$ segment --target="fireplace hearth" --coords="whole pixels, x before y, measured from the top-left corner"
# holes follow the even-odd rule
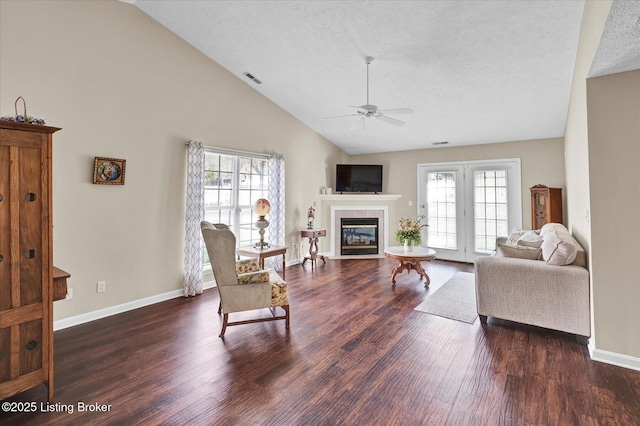
[[[341,245],[340,255],[375,255],[379,253],[378,244],[378,218],[341,218],[341,235]]]

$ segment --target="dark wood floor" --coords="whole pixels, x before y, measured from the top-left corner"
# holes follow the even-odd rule
[[[293,266],[287,270],[292,312],[291,329],[287,332],[282,321],[230,327],[224,341],[218,337],[221,320],[217,313],[218,297],[215,288],[196,298],[172,300],[55,333],[55,398],[59,410],[71,405],[74,411],[14,415],[0,412],[0,424],[66,425],[70,424],[275,425],[419,425],[640,425],[640,372],[591,361],[586,347],[579,345],[571,335],[490,319],[488,325],[462,323],[413,310],[458,270],[472,271],[472,265],[437,261],[424,265],[431,278],[431,289],[426,289],[415,273],[399,275],[394,289],[389,278],[393,263],[387,259],[330,261],[312,272],[310,267]],[[9,400],[46,402],[46,391],[43,385]],[[108,412],[77,412],[77,401],[110,405]]]

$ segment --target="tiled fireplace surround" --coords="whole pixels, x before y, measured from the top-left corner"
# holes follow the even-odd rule
[[[389,246],[395,245],[393,235],[395,231],[396,203],[402,196],[398,194],[346,194],[320,195],[322,217],[321,226],[327,230],[327,237],[320,242],[321,252],[330,258],[354,259],[377,258],[384,258],[384,249]],[[367,255],[341,255],[340,242],[341,218],[378,218],[378,241],[379,253]]]
[[[335,258],[373,258],[384,257],[384,249],[387,245],[388,237],[388,208],[385,206],[331,206],[331,214],[329,235],[329,240],[331,243],[329,256]],[[341,218],[378,218],[378,241],[379,253],[368,255],[340,255],[341,237]]]

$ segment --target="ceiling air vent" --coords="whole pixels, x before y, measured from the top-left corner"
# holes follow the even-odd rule
[[[440,142],[433,142],[432,145],[446,145],[450,143],[447,141],[442,141]]]
[[[257,84],[261,84],[263,83],[249,72],[248,71],[243,73],[243,75],[244,75],[255,83]]]

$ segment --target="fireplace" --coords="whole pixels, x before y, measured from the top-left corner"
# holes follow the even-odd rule
[[[378,246],[378,218],[341,218],[341,231],[340,244],[341,248],[340,255],[375,255],[379,253]]]

